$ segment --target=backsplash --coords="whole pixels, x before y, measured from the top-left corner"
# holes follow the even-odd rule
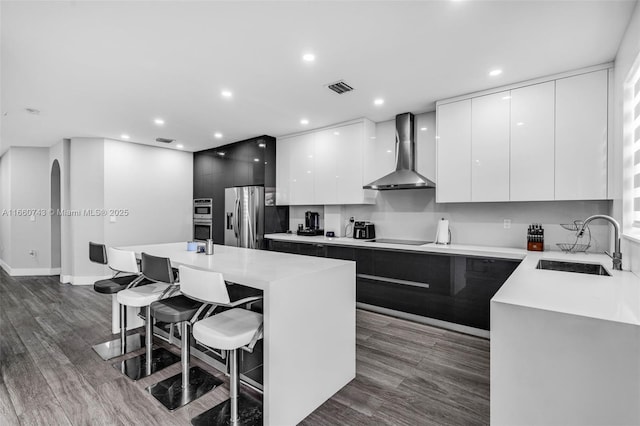
[[[458,203],[436,204],[434,190],[400,190],[378,192],[375,205],[357,205],[327,206],[329,222],[335,228],[338,221],[334,217],[341,217],[342,229],[330,229],[325,224],[325,206],[290,206],[290,229],[295,230],[300,222],[304,225],[304,212],[308,210],[319,212],[321,225],[327,231],[344,234],[344,226],[349,217],[353,216],[357,220],[368,220],[375,224],[377,237],[386,238],[425,240],[432,241],[435,236],[437,221],[442,218],[449,219],[453,243],[520,248],[526,248],[526,235],[528,226],[532,223],[541,223],[545,230],[545,250],[556,250],[556,243],[575,242],[575,233],[563,229],[560,224],[587,217],[594,214],[610,214],[611,201],[558,201],[536,202],[474,203]],[[610,231],[608,223],[595,221],[590,225],[592,236],[591,251],[601,252],[610,248]],[[504,219],[511,220],[510,229],[504,229]]]

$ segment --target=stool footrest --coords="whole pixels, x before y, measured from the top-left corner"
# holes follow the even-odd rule
[[[126,336],[126,347],[124,353],[122,351],[120,338],[95,345],[91,348],[104,360],[109,360],[140,349],[144,347],[144,335],[137,333]]]
[[[263,424],[262,403],[250,396],[240,393],[239,398],[239,402],[238,425],[247,426],[258,426]],[[217,425],[222,426],[230,425],[230,400],[228,399],[192,419],[191,424],[195,426]]]
[[[145,389],[170,411],[174,410],[190,403],[223,383],[223,381],[213,376],[213,375],[199,367],[191,367],[189,371],[189,385],[186,389],[182,388],[182,373],[178,374],[150,386]]]
[[[147,358],[145,353],[144,354],[118,362],[113,364],[113,367],[120,371],[126,376],[135,381],[148,376],[146,369]],[[153,349],[152,356],[151,374],[152,374],[180,361],[180,357],[162,347]]]

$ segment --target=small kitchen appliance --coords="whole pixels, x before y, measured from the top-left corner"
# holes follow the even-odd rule
[[[297,235],[306,236],[315,236],[324,234],[324,230],[320,228],[319,218],[319,214],[316,212],[307,211],[305,214],[305,226],[302,230],[300,224],[298,228]]]
[[[353,239],[375,239],[375,227],[373,223],[366,221],[355,221],[353,229]]]
[[[448,245],[451,243],[451,232],[449,226],[449,220],[442,218],[438,223],[436,233],[435,240],[435,244]]]

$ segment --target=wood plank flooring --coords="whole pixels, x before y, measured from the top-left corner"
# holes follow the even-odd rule
[[[110,331],[111,302],[109,296],[96,294],[90,286],[75,286],[59,283],[56,277],[10,277],[0,270],[0,425],[190,425],[190,419],[228,397],[228,380],[220,373],[192,357],[192,364],[201,366],[224,380],[226,384],[171,414],[143,390],[145,386],[180,372],[179,363],[142,381],[131,382],[93,352],[90,346],[112,338]],[[489,344],[487,340],[358,310],[357,315],[357,377],[301,423],[307,425],[479,425],[489,423]],[[124,356],[130,357],[144,350]],[[170,348],[178,354],[178,348]]]

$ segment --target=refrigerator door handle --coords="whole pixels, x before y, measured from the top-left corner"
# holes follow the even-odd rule
[[[233,228],[233,223],[232,225],[233,217],[233,212],[227,212],[226,215],[226,229],[228,230],[232,230]]]
[[[234,207],[234,211],[232,215],[234,216],[234,234],[236,238],[237,242],[237,246],[240,246],[239,235],[239,229],[238,229],[240,225],[239,221],[240,211],[240,200],[237,194],[236,193],[236,197]]]

